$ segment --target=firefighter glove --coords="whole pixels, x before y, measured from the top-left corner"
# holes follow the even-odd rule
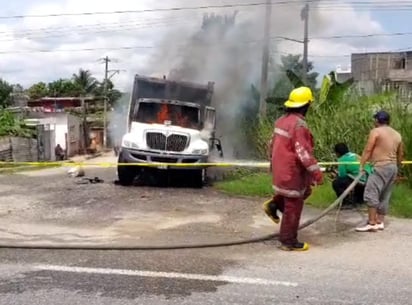
[[[315,185],[319,185],[323,184],[324,180],[322,171],[318,170],[313,173],[313,184]]]

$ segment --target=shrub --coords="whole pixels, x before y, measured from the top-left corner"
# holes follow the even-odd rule
[[[379,109],[386,109],[391,115],[392,121],[391,125],[402,134],[405,146],[405,159],[409,161],[412,157],[412,139],[409,135],[412,128],[412,117],[408,110],[408,105],[400,101],[396,95],[387,93],[369,97],[361,96],[348,92],[338,100],[325,102],[321,104],[315,104],[310,109],[307,116],[307,121],[313,133],[315,142],[315,154],[319,161],[332,161],[336,158],[333,151],[333,146],[339,142],[346,142],[351,150],[361,155],[370,130],[373,127],[373,121],[372,116]],[[254,144],[258,157],[266,159],[266,145],[272,134],[274,120],[281,115],[278,112],[275,116],[259,121],[250,128],[255,136]],[[406,165],[403,170],[411,186],[412,186],[412,168]]]
[[[12,113],[6,110],[1,109],[0,112],[0,136],[11,136],[32,137],[33,135],[33,131],[24,124],[24,121],[19,118]]]

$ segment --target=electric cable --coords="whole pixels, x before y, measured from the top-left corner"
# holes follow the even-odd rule
[[[102,15],[124,14],[139,13],[164,12],[176,11],[197,10],[213,9],[226,8],[251,7],[255,7],[266,6],[268,2],[253,2],[249,3],[242,3],[224,4],[183,7],[157,8],[134,10],[103,11],[82,12],[74,13],[64,13],[44,14],[22,15],[18,15],[0,16],[0,19],[13,19],[36,18],[61,17],[68,16],[79,16]],[[288,1],[272,1],[271,5],[282,5],[299,4],[303,3],[299,0],[290,0]],[[318,0],[305,0],[309,3],[315,2]]]
[[[183,7],[157,8],[134,10],[102,11],[81,12],[73,13],[31,14],[33,15],[6,15],[0,16],[0,19],[13,19],[36,18],[62,17],[73,16],[107,15],[120,14],[142,13],[161,12],[196,10],[232,8],[246,7],[246,8],[266,6],[268,2],[253,2],[249,3],[239,3],[223,4]],[[412,1],[394,1],[390,3],[376,1],[372,2],[362,1],[348,1],[344,3],[336,3],[336,1],[330,1],[306,0],[306,3],[314,4],[319,9],[337,10],[342,9],[353,9],[353,7],[360,9],[377,10],[398,10],[403,11],[412,10]],[[302,1],[296,1],[291,0],[287,1],[272,1],[271,6],[280,6],[284,5],[288,6],[295,5],[301,5],[305,3]]]

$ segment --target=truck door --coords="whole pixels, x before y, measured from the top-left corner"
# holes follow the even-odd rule
[[[223,152],[222,145],[220,139],[219,139],[215,137],[216,121],[216,112],[215,108],[206,106],[205,108],[204,129],[212,131],[211,132],[211,137],[209,140],[209,144],[211,151],[215,148],[216,148],[219,153],[220,157],[223,158]]]
[[[204,128],[210,130],[215,130],[216,126],[216,112],[215,108],[207,106],[205,107]]]

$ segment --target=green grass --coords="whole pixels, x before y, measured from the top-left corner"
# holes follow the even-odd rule
[[[215,187],[223,192],[231,195],[257,197],[267,198],[273,196],[272,185],[272,179],[269,174],[255,173],[256,174],[244,175],[240,178],[233,178],[223,181],[215,183]],[[412,218],[412,189],[404,184],[400,184],[395,187],[390,205],[390,214],[393,216],[405,218]],[[326,180],[325,184],[317,187],[313,188],[312,194],[306,201],[306,203],[317,208],[325,208],[331,204],[336,198],[329,180]]]
[[[245,196],[269,197],[273,194],[272,187],[272,179],[270,175],[259,173],[254,173],[256,174],[243,175],[242,178],[237,178],[233,177],[223,181],[215,183],[215,187],[220,190],[226,193],[234,195]]]

